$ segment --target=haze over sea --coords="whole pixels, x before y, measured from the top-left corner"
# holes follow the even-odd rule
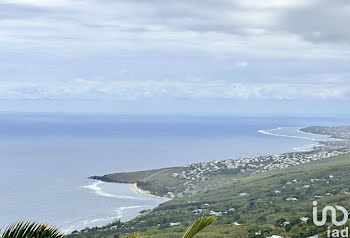
[[[92,175],[101,175],[115,172],[132,171],[183,165],[191,163],[214,160],[233,159],[243,157],[309,150],[320,140],[327,140],[327,137],[297,132],[299,128],[314,125],[332,125],[349,124],[350,120],[346,118],[312,117],[292,117],[214,116],[174,116],[156,115],[152,116],[118,115],[23,113],[1,113],[0,118],[0,142],[1,160],[0,187],[0,227],[6,226],[14,220],[25,219],[44,221],[59,227],[65,232],[70,232],[76,229],[103,225],[117,218],[123,221],[133,218],[143,209],[153,208],[163,201],[138,194],[127,184],[110,184],[86,179]]]

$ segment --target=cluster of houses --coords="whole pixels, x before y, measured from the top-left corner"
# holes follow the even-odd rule
[[[187,184],[190,184],[208,179],[212,175],[216,175],[221,173],[238,174],[248,173],[252,175],[265,172],[276,169],[287,168],[292,166],[296,166],[314,161],[325,159],[344,154],[350,152],[349,148],[339,150],[317,150],[309,152],[280,154],[275,155],[252,157],[253,158],[235,159],[218,161],[204,162],[185,166],[184,170],[176,173],[171,174],[173,177],[188,180]]]
[[[301,131],[309,133],[319,134],[323,135],[327,135],[333,137],[333,138],[349,140],[350,138],[350,126],[339,126],[327,127],[317,126],[314,126],[310,127],[301,129]]]

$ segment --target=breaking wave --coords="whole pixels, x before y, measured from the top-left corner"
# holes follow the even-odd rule
[[[314,141],[318,141],[319,139],[307,137],[308,136],[303,136],[291,135],[279,134],[275,132],[286,128],[284,127],[277,127],[279,128],[264,130],[258,130],[258,132],[267,135],[283,137],[294,138],[298,139],[302,139]],[[302,133],[299,130],[296,132]]]
[[[92,190],[98,195],[100,196],[116,198],[123,199],[133,199],[142,200],[141,198],[129,196],[113,194],[103,191],[100,185],[104,184],[106,182],[98,181],[97,181],[92,184],[84,186],[82,187],[84,188]]]

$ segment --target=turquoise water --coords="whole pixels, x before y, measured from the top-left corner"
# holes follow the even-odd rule
[[[28,219],[48,222],[57,226],[66,232],[87,227],[100,226],[117,219],[125,221],[135,217],[139,211],[157,206],[162,200],[149,197],[135,193],[128,184],[101,183],[86,179],[92,175],[101,175],[114,172],[131,171],[182,165],[203,161],[229,159],[251,156],[309,150],[320,140],[328,140],[327,136],[319,136],[297,132],[302,127],[313,125],[327,125],[350,124],[347,118],[312,118],[276,117],[162,116],[81,115],[63,114],[0,114],[0,147],[1,155],[0,192],[0,228],[17,219]]]

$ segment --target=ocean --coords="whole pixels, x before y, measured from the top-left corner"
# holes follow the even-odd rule
[[[125,221],[132,219],[142,210],[155,207],[164,201],[136,193],[129,184],[115,184],[89,180],[88,176],[119,172],[132,171],[183,165],[204,161],[242,158],[252,156],[311,150],[319,140],[330,140],[327,136],[314,135],[298,132],[300,128],[313,125],[350,125],[349,118],[263,116],[259,117],[247,116],[220,116],[210,115],[206,116],[160,115],[117,115],[25,113],[0,113],[0,164],[1,168],[0,179],[0,227],[4,227],[19,219],[40,221],[55,225],[66,233],[88,227],[101,226],[118,219]]]

